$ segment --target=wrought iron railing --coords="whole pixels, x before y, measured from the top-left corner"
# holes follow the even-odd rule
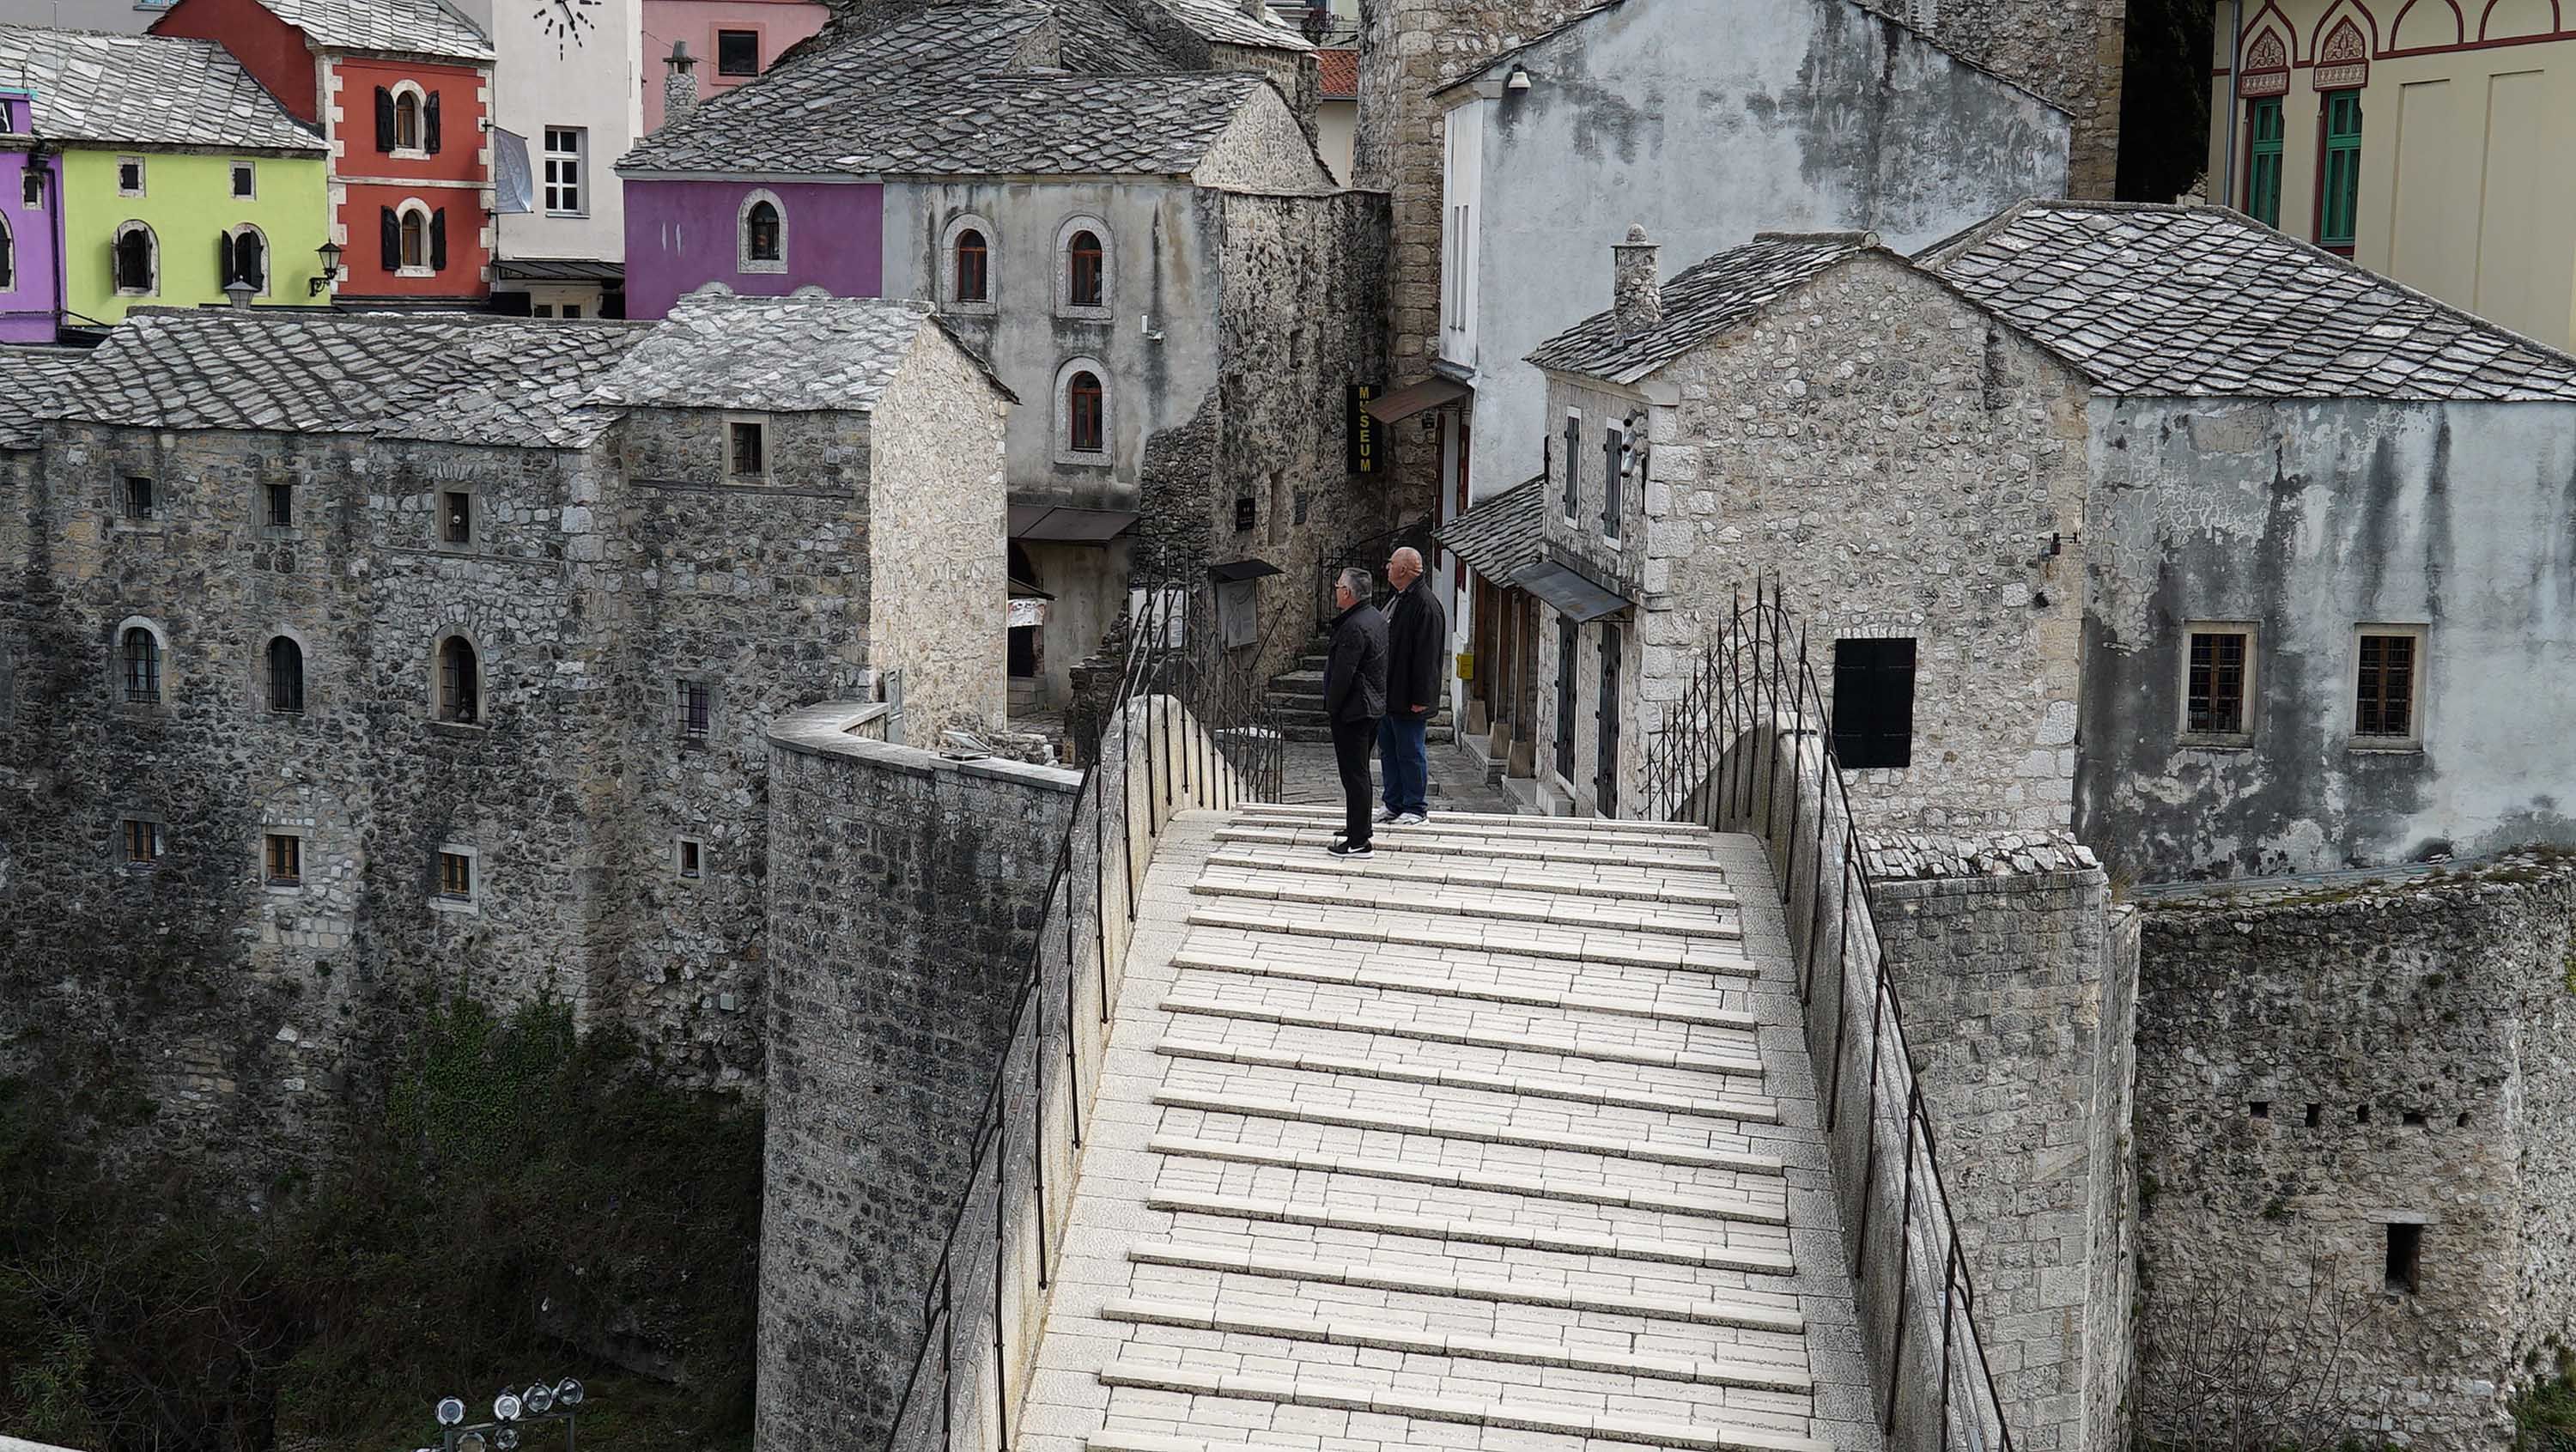
[[[1392,594],[1385,579],[1385,563],[1397,548],[1412,547],[1420,553],[1426,573],[1437,577],[1440,550],[1433,536],[1435,521],[1427,519],[1318,551],[1312,583],[1316,601],[1315,625],[1320,633],[1336,616],[1334,585],[1341,570],[1354,566],[1371,572],[1377,602],[1382,603]]]
[[[1792,935],[1807,1039],[1823,1098],[1823,1124],[1872,1373],[1883,1395],[1881,1432],[1895,1452],[2011,1452],[2012,1440],[1978,1328],[1969,1269],[1942,1178],[1933,1123],[1906,1050],[1902,1010],[1870,909],[1870,873],[1857,839],[1851,799],[1833,749],[1829,703],[1809,665],[1804,631],[1790,618],[1775,584],[1757,584],[1751,605],[1738,596],[1728,617],[1688,661],[1688,681],[1643,757],[1646,815],[1759,835],[1770,846]]]
[[[922,1292],[920,1350],[887,1425],[888,1452],[958,1449],[961,1415],[979,1423],[964,1446],[1002,1451],[1010,1446],[1013,1386],[1024,1372],[1052,1277],[1055,1242],[1071,1202],[1071,1170],[1082,1142],[1085,1084],[1096,1081],[1120,971],[1154,838],[1176,810],[1281,798],[1285,741],[1258,681],[1223,651],[1206,589],[1148,588],[1130,617],[1119,684],[1059,846],[1006,1040],[972,1140],[972,1171]]]

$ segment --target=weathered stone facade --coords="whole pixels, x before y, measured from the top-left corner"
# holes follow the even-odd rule
[[[2137,1120],[2144,1303],[2143,1403],[2151,1418],[2208,1392],[2174,1382],[2174,1348],[2196,1320],[2197,1297],[2214,1289],[2311,1336],[2298,1350],[2322,1373],[2336,1352],[2308,1308],[2322,1301],[2374,1308],[2342,1345],[2362,1422],[2426,1449],[2500,1448],[2513,1434],[2504,1404],[2519,1385],[2555,1374],[2554,1349],[2576,1338],[2576,982],[2570,982],[2572,875],[2558,859],[2507,860],[2475,871],[2402,883],[2331,885],[2151,901],[2145,913]],[[2411,1285],[2402,1283],[2391,1246],[2416,1237]]]
[[[2104,200],[2112,196],[2117,168],[2121,95],[2124,77],[2127,0],[2021,0],[2005,5],[1967,3],[1963,0],[1863,0],[1873,8],[1922,31],[1959,56],[2033,90],[2068,111],[2074,123],[2068,196]]]

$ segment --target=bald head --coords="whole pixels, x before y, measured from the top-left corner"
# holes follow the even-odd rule
[[[1423,574],[1423,562],[1418,551],[1410,547],[1400,547],[1391,554],[1385,569],[1386,578],[1394,588],[1401,590],[1409,587],[1412,582]]]

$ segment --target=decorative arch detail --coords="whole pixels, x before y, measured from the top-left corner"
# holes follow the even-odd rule
[[[963,313],[989,313],[994,309],[1000,281],[998,231],[989,219],[976,213],[962,213],[949,222],[942,234],[936,263],[941,304]]]
[[[2562,27],[2562,18],[2558,0],[2488,0],[2481,15],[2478,39],[2482,41],[2557,34]]]
[[[2328,30],[2318,45],[2311,77],[2312,88],[2321,91],[2359,88],[2367,84],[2371,50],[2370,44],[2352,15],[2347,14]]]
[[[2392,24],[2388,38],[2388,53],[2396,54],[2460,45],[2465,38],[2465,19],[2456,0],[2408,0]],[[2446,34],[2443,25],[2445,15],[2449,21]]]
[[[2375,15],[2362,0],[2335,0],[2323,10],[2318,23],[2309,31],[2307,59],[2311,64],[2327,64],[2327,51],[2335,46],[2342,32],[2349,26],[2356,32],[2358,40],[2357,56],[2366,60],[2379,54],[2380,29]]]

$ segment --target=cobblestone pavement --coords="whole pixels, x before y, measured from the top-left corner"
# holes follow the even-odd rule
[[[1431,789],[1429,804],[1434,815],[1444,812],[1503,812],[1509,805],[1500,787],[1486,783],[1483,765],[1450,743],[1432,743],[1428,749]],[[1339,777],[1330,744],[1293,742],[1287,744],[1283,801],[1289,804],[1339,806],[1342,800]]]
[[[1178,818],[1157,849],[1122,981],[1055,1288],[1015,1443],[1024,1452],[1388,1452],[1392,1450],[1809,1452],[1875,1443],[1796,1006],[1793,968],[1758,847],[1691,827],[1442,812],[1427,827],[1382,829],[1371,862],[1327,857],[1329,812],[1286,805]],[[1751,871],[1761,887],[1740,904],[1729,875]]]

